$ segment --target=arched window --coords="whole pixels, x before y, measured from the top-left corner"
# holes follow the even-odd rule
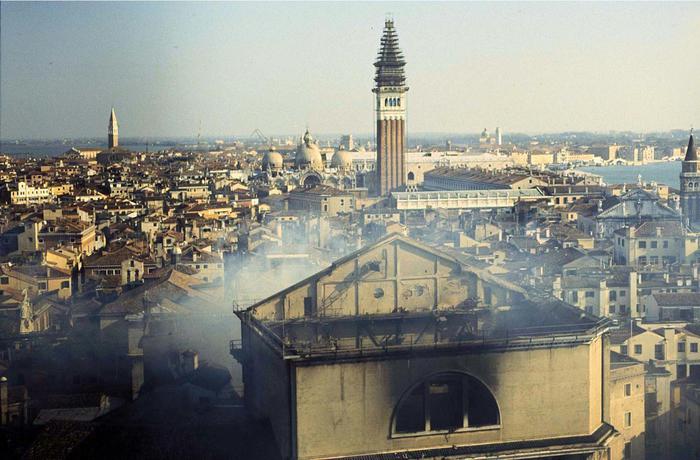
[[[413,172],[409,172],[407,177],[409,181],[413,181],[415,178],[415,174]]]
[[[388,106],[388,98],[385,98],[384,105],[387,106]]]
[[[401,107],[399,106],[401,106],[400,101],[401,103],[401,99],[399,98],[397,98],[397,106]]]
[[[457,372],[447,372],[434,375],[410,388],[402,397],[396,409],[392,426],[392,433],[397,435],[448,431],[491,428],[500,425],[500,415],[496,399],[488,388],[479,380],[469,375]]]

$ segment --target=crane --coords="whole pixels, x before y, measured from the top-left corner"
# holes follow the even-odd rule
[[[256,137],[264,144],[269,144],[271,143],[270,139],[261,132],[260,129],[257,128],[252,132],[250,137]]]

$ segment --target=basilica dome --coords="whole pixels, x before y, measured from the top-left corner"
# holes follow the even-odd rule
[[[262,163],[263,170],[267,171],[270,170],[278,170],[282,169],[283,165],[283,159],[282,155],[278,152],[274,146],[272,146],[269,151],[265,152],[263,156]]]
[[[323,170],[324,168],[322,156],[319,148],[307,130],[299,146],[298,146],[295,158],[295,164],[297,168],[304,169],[308,168],[318,170]]]
[[[342,149],[335,152],[331,160],[331,167],[339,169],[352,169],[352,163],[353,159],[352,155],[349,151]]]

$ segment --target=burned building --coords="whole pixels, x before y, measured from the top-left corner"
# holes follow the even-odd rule
[[[608,323],[555,300],[531,300],[522,289],[411,239],[394,234],[336,261],[329,267],[238,313],[242,323],[242,340],[231,342],[231,353],[242,362],[246,405],[255,417],[269,420],[283,458],[468,458],[501,457],[589,459],[607,458],[616,431],[610,424],[608,389],[609,370]]]

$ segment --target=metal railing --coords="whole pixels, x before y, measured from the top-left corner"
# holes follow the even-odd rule
[[[489,346],[518,346],[522,347],[559,345],[576,343],[586,339],[590,336],[590,331],[581,328],[566,330],[562,328],[553,333],[545,334],[541,332],[531,331],[524,333],[525,329],[515,330],[504,330],[502,334],[495,335],[483,333],[479,335],[475,335],[438,340],[431,340],[433,333],[422,338],[416,337],[418,334],[405,335],[399,339],[395,336],[388,336],[373,340],[370,336],[350,337],[339,340],[330,340],[319,344],[303,343],[284,344],[283,350],[286,357],[300,357],[338,355],[351,353],[364,354],[388,353],[394,351],[402,351],[409,352],[421,350],[439,349],[466,346],[478,347]]]

